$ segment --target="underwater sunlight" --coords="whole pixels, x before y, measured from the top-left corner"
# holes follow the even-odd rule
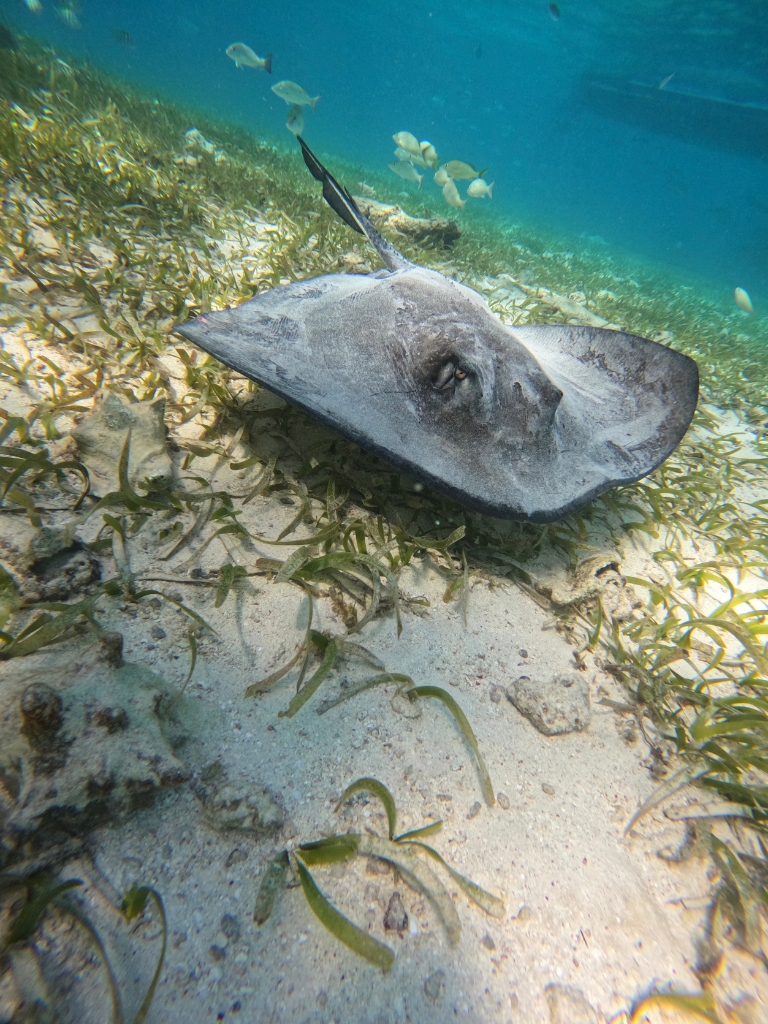
[[[0,0],[0,1020],[94,1024],[248,1020],[261,1024],[439,1024],[457,1017],[473,1022],[755,1024],[768,1018],[768,209],[768,33],[758,5],[744,0],[562,0],[285,4]]]

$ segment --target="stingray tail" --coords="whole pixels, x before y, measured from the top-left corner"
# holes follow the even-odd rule
[[[315,179],[322,183],[324,200],[346,224],[358,233],[364,234],[379,254],[388,269],[394,270],[411,265],[390,243],[382,237],[359,208],[349,191],[341,185],[336,180],[311,151],[301,136],[297,136],[306,166]]]

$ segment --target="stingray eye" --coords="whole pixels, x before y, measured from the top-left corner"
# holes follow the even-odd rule
[[[456,369],[454,376],[456,381],[461,381],[467,378],[467,371],[460,369]]]
[[[436,390],[446,390],[453,386],[455,377],[457,373],[455,364],[450,360],[441,367],[433,381],[432,387]]]

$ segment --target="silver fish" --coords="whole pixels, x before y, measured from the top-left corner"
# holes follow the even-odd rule
[[[425,140],[420,143],[421,155],[427,166],[433,169],[436,168],[439,158],[435,147],[430,142]]]
[[[386,267],[368,275],[332,274],[273,288],[236,308],[207,313],[175,330],[222,362],[288,400],[353,441],[474,510],[499,517],[540,522],[553,522],[575,511],[609,487],[641,479],[662,463],[680,442],[691,421],[698,398],[698,370],[695,361],[663,345],[613,330],[560,324],[511,328],[500,321],[477,291],[410,262],[381,237],[352,199],[299,138],[306,165],[323,187],[323,197],[349,227],[367,237]]]
[[[304,129],[304,122],[303,109],[300,104],[295,104],[290,110],[286,122],[286,126],[294,135],[298,136],[302,134]]]
[[[271,74],[272,57],[271,53],[262,58],[256,54],[254,50],[242,42],[237,42],[230,45],[225,51],[227,56],[234,61],[237,67],[248,67],[256,69],[262,69]]]
[[[398,146],[394,152],[395,159],[404,162],[410,162],[416,165],[426,168],[429,164],[420,156],[418,156]]]
[[[419,174],[413,165],[409,162],[399,160],[388,164],[389,168],[398,176],[405,180],[418,183],[419,187],[421,187],[424,176]]]
[[[491,200],[493,197],[493,190],[495,182],[488,183],[482,178],[475,178],[470,184],[467,189],[467,195],[474,198],[481,198],[486,196]]]
[[[314,113],[317,103],[321,97],[319,95],[313,98],[300,86],[294,82],[285,80],[275,84],[270,88],[276,95],[290,105],[310,106]]]
[[[453,179],[449,178],[442,187],[443,196],[450,205],[455,208],[463,208],[466,204],[466,200],[462,200],[457,187]]]
[[[393,135],[393,140],[397,146],[407,151],[414,156],[421,156],[421,147],[417,139],[412,133],[402,131]]]

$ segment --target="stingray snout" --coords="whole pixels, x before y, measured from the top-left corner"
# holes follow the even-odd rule
[[[564,394],[539,367],[529,367],[522,369],[519,365],[508,365],[502,358],[497,366],[495,376],[495,412],[493,417],[497,442],[503,447],[517,451],[521,444],[546,441],[553,433],[556,415]]]

